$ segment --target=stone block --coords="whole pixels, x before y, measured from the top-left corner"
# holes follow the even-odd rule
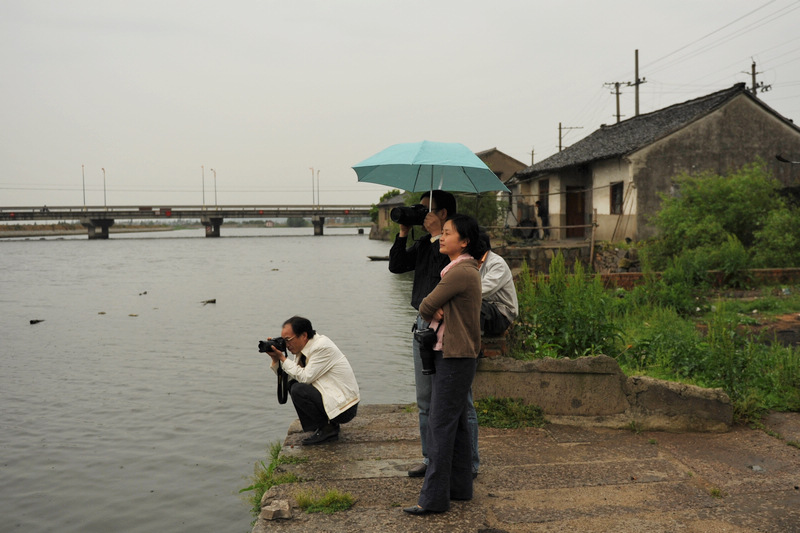
[[[606,356],[598,356],[573,359],[545,359],[530,361],[520,361],[507,358],[500,358],[493,360],[481,359],[473,385],[473,396],[477,399],[488,397],[520,398],[527,403],[541,407],[545,415],[598,416],[625,413],[629,405],[621,383],[625,378],[615,360]]]
[[[643,377],[626,377],[613,358],[602,355],[572,359],[545,359],[521,361],[504,357],[480,359],[473,386],[474,399],[490,397],[509,398],[520,398],[527,404],[539,406],[547,417],[555,423],[622,428],[634,423],[640,428],[648,430],[722,432],[727,431],[732,423],[733,411],[730,399],[721,389],[709,389]]]
[[[288,500],[273,500],[269,505],[262,507],[259,515],[259,519],[265,520],[288,519],[292,519],[292,514],[291,507]]]
[[[723,432],[728,430],[733,420],[733,408],[729,398],[722,389],[708,389],[695,386],[665,381],[643,376],[628,377],[627,386],[632,415],[641,429],[657,429],[667,431],[692,431]]]

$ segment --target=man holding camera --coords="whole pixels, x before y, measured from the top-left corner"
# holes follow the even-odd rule
[[[406,216],[396,220],[393,213],[392,219],[400,224],[400,230],[390,250],[389,259],[389,271],[396,274],[414,271],[411,304],[418,311],[420,303],[440,281],[442,269],[450,262],[448,256],[439,252],[439,241],[444,223],[449,217],[456,214],[456,201],[454,196],[448,192],[440,190],[423,193],[420,203],[425,209],[421,209],[417,206],[404,208],[411,219]],[[419,413],[419,423],[423,462],[407,471],[410,477],[424,477],[428,463],[427,450],[427,430],[432,388],[432,375],[424,374],[420,353],[419,341],[412,335],[412,351],[414,364],[416,396]],[[473,453],[473,476],[477,475],[479,466],[477,417],[470,392],[467,415],[471,434]],[[427,233],[407,249],[407,239],[413,224],[422,224]],[[429,324],[418,315],[412,328],[412,332],[428,328]],[[428,211],[423,220],[415,219],[412,212]]]
[[[314,433],[301,442],[305,445],[313,445],[338,439],[339,426],[350,421],[355,417],[360,399],[359,388],[352,369],[346,357],[328,337],[316,333],[308,319],[296,315],[284,322],[281,333],[285,345],[295,356],[295,360],[290,359],[273,345],[267,353],[272,359],[271,369],[277,374],[279,366],[289,377],[289,393],[304,431]]]

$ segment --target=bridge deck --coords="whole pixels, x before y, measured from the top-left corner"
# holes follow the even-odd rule
[[[0,221],[35,220],[86,220],[141,219],[187,218],[191,219],[212,218],[273,218],[296,217],[360,217],[369,216],[371,206],[357,205],[235,205],[231,206],[66,206],[41,207],[25,206],[0,207]]]

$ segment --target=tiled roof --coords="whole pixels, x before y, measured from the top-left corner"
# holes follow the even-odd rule
[[[604,126],[573,145],[517,173],[516,179],[525,179],[535,175],[563,168],[624,155],[648,145],[663,137],[680,129],[699,118],[708,114],[740,94],[747,93],[744,83],[739,83],[730,88],[646,114],[640,115],[613,125]]]

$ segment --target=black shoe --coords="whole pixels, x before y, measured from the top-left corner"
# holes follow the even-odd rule
[[[472,478],[473,480],[477,478],[478,476],[478,472],[473,472],[472,474]]]
[[[432,511],[425,509],[418,505],[402,509],[406,513],[413,515],[421,516],[434,513],[438,513],[440,511]]]
[[[316,445],[331,440],[338,440],[338,436],[339,432],[337,428],[330,424],[327,424],[319,428],[309,437],[302,440],[302,445]]]
[[[424,462],[408,470],[408,477],[424,477],[427,469],[427,466]]]

